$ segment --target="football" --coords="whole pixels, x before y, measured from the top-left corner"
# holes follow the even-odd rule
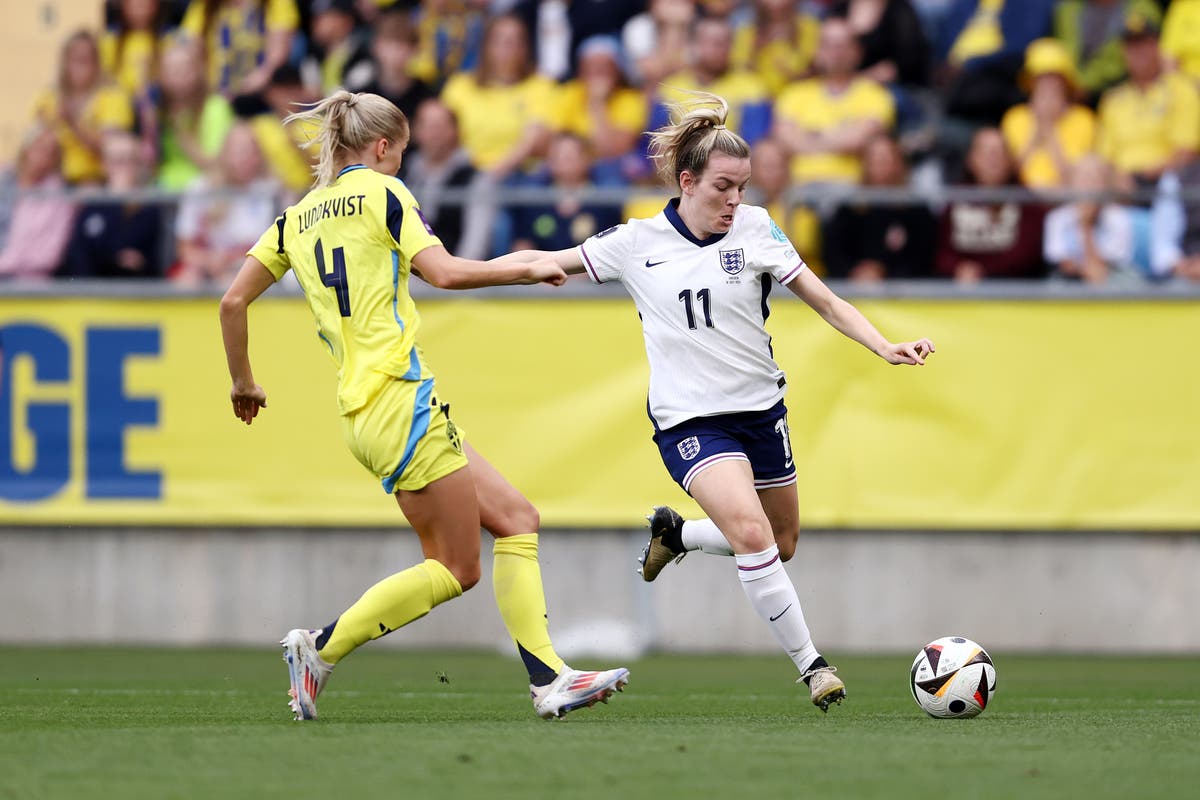
[[[910,690],[918,706],[933,718],[969,718],[977,716],[986,708],[996,692],[996,670],[990,656],[978,643],[960,636],[951,636],[937,639],[927,644],[918,653],[910,670]]]

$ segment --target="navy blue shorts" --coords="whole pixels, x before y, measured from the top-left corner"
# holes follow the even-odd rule
[[[694,418],[671,428],[656,431],[653,438],[659,448],[664,464],[674,480],[688,493],[692,480],[706,468],[721,461],[741,460],[750,462],[756,490],[786,486],[797,481],[789,436],[786,408],[782,400],[770,409]]]

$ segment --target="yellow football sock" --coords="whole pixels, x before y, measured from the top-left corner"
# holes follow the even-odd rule
[[[422,563],[387,577],[370,588],[329,627],[324,630],[317,641],[319,655],[330,664],[335,664],[346,655],[366,642],[383,636],[426,615],[432,608],[462,594],[461,585],[449,570],[437,560],[427,559]]]
[[[516,644],[531,677],[544,672],[559,673],[564,663],[554,650],[549,636],[543,587],[538,560],[538,533],[529,533],[495,539],[494,546],[493,581],[497,606],[507,629]]]

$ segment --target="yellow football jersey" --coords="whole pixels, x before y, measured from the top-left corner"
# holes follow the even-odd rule
[[[279,279],[291,268],[300,282],[316,322],[318,334],[339,367],[338,406],[342,414],[349,414],[365,405],[388,379],[421,380],[432,377],[415,344],[420,318],[407,288],[414,256],[428,247],[442,244],[421,215],[417,202],[402,181],[355,164],[343,170],[332,185],[313,190],[295,205],[288,208],[248,253]]]
[[[240,80],[257,68],[263,55],[269,34],[280,32],[294,32],[299,28],[300,18],[296,0],[264,0],[256,3],[225,3],[216,5],[214,18],[210,24],[205,48],[207,54],[211,91],[225,91],[233,89]],[[198,39],[204,36],[209,5],[202,0],[191,0],[180,24],[180,29],[184,34]]]

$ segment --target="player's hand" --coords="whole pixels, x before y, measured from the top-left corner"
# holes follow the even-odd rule
[[[255,383],[245,387],[235,384],[231,390],[231,398],[234,414],[246,424],[250,425],[258,413],[259,409],[267,407],[267,400],[264,389]]]
[[[936,351],[933,344],[927,337],[913,342],[889,343],[880,355],[889,363],[895,365],[907,364],[924,366],[926,357]]]
[[[546,283],[556,286],[560,286],[564,284],[568,276],[554,258],[541,258],[528,263],[528,273],[531,283]]]

